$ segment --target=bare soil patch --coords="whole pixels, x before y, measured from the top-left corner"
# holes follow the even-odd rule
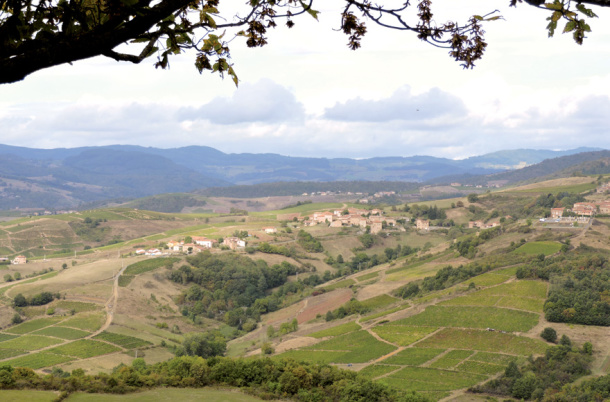
[[[277,325],[283,322],[289,321],[295,317],[301,309],[305,306],[305,302],[302,301],[277,311],[273,312],[262,317],[262,322],[266,325]]]
[[[318,314],[323,315],[327,313],[328,311],[336,309],[351,299],[353,292],[349,289],[337,289],[335,290],[318,296],[307,298],[308,302],[306,308],[296,316],[299,324],[315,319]]]
[[[400,281],[393,282],[378,282],[365,287],[359,290],[355,298],[360,301],[384,294],[389,294],[395,289],[403,285],[406,282]]]
[[[281,353],[292,349],[296,349],[312,345],[320,342],[320,339],[309,337],[294,337],[296,338],[289,339],[279,344],[275,348],[275,353]]]

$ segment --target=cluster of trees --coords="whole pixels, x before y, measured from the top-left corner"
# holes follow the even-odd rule
[[[185,194],[167,194],[160,196],[153,196],[130,202],[130,207],[142,210],[154,211],[166,213],[179,213],[186,207],[205,206],[207,201],[198,199],[192,196]]]
[[[370,234],[371,233],[366,233],[358,237],[358,239],[362,244],[365,249],[369,249],[370,248],[374,245],[375,241],[375,236]]]
[[[293,257],[297,255],[297,253],[294,247],[289,247],[281,245],[280,246],[276,245],[272,245],[266,242],[260,242],[256,248],[252,247],[247,247],[245,251],[254,253],[253,252],[257,251],[268,254],[275,254],[282,255],[288,257]]]
[[[477,235],[470,235],[459,239],[454,243],[450,246],[459,252],[461,256],[471,259],[475,257],[477,253],[477,247],[482,244],[489,240],[502,234],[502,229],[500,226],[498,226],[491,228],[480,231]]]
[[[337,319],[341,319],[347,316],[355,314],[363,314],[371,310],[361,302],[355,299],[352,299],[346,303],[338,308],[332,311],[328,311],[325,317],[325,321],[331,321]]]
[[[238,255],[233,253],[215,254],[208,252],[201,252],[196,255],[187,257],[187,262],[191,265],[183,265],[179,269],[168,271],[168,276],[172,281],[186,285],[191,284],[189,288],[181,293],[177,301],[182,307],[182,314],[192,316],[204,315],[208,317],[222,320],[240,329],[250,330],[255,328],[259,315],[268,311],[259,311],[253,307],[257,299],[266,298],[269,289],[285,284],[288,276],[296,273],[297,268],[293,265],[286,262],[269,267],[266,262],[259,260],[255,261],[247,257]]]
[[[551,284],[547,301],[544,306],[545,315],[547,320],[553,322],[562,322],[578,324],[610,326],[610,304],[608,300],[608,294],[610,294],[610,263],[605,252],[592,250],[586,246],[581,245],[570,253],[565,253],[544,259],[533,259],[517,271],[517,278],[538,278],[550,281]]]
[[[432,220],[442,220],[446,219],[446,214],[444,210],[439,208],[435,205],[431,206],[414,204],[410,206],[409,211],[405,211],[411,213],[413,218],[420,218]]]
[[[355,372],[339,369],[333,366],[298,362],[293,360],[251,359],[233,359],[221,357],[214,357],[207,359],[201,357],[181,356],[170,360],[152,365],[147,365],[143,359],[135,359],[131,366],[119,365],[110,374],[102,373],[87,376],[81,369],[74,370],[71,375],[56,369],[50,374],[41,375],[28,368],[14,368],[8,365],[0,366],[0,389],[32,389],[61,391],[60,398],[64,399],[71,393],[76,392],[121,394],[158,387],[202,388],[207,386],[222,387],[238,387],[248,393],[266,400],[275,399],[309,401],[320,401],[325,400],[351,402],[361,401],[374,402],[428,402],[428,398],[409,391],[398,391],[378,382],[367,379]]]
[[[100,227],[100,223],[106,222],[106,219],[92,219],[91,217],[87,217],[82,221],[73,221],[68,223],[74,231],[76,235],[87,241],[97,242],[98,243],[102,242],[111,230],[109,227]]]
[[[554,398],[557,391],[561,390],[564,385],[572,382],[581,377],[590,373],[590,366],[592,349],[590,343],[580,349],[573,347],[569,338],[564,336],[559,345],[548,348],[545,355],[535,359],[530,357],[523,367],[518,367],[515,362],[511,362],[500,377],[470,389],[473,392],[481,392],[527,400],[558,401]],[[600,399],[585,399],[579,398],[578,401],[591,400],[602,400]]]
[[[303,205],[311,204],[314,202],[311,200],[305,200],[303,201],[296,201],[298,202],[294,204],[290,204],[286,206],[281,208],[282,210],[297,207]]]
[[[15,272],[14,275],[9,274],[5,274],[4,277],[4,281],[7,282],[11,282],[14,280],[20,280],[21,278],[21,273],[19,272]]]
[[[335,260],[332,256],[327,257],[325,262],[333,267],[337,268],[337,276],[335,277],[346,275],[373,267],[401,257],[407,256],[417,252],[421,249],[419,247],[413,248],[409,246],[398,245],[393,248],[389,247],[385,248],[383,253],[369,255],[363,252],[356,252],[352,259],[346,262],[340,254]]]
[[[461,256],[471,259],[475,257],[477,252],[477,246],[485,242],[478,236],[474,235],[470,235],[462,238],[457,241],[450,246],[455,249],[456,249]]]
[[[284,307],[287,296],[301,293],[331,279],[332,275],[327,271],[323,277],[314,274],[288,282],[286,278],[304,270],[285,261],[280,264],[269,266],[262,260],[255,261],[247,257],[232,253],[220,254],[212,254],[208,252],[204,252],[186,258],[189,265],[184,265],[177,269],[168,271],[168,278],[175,282],[192,285],[180,294],[176,301],[181,307],[182,314],[196,321],[198,316],[218,319],[239,330],[250,331],[256,328],[262,314],[272,312]],[[275,289],[271,294],[269,289]]]
[[[303,230],[300,230],[297,235],[297,243],[307,251],[315,253],[320,252],[324,250],[322,245],[319,240],[315,239],[311,234]]]
[[[13,306],[17,307],[36,306],[45,305],[61,297],[59,293],[54,294],[50,292],[45,291],[27,298],[22,294],[20,293],[15,296],[13,300]]]
[[[226,351],[226,340],[219,332],[206,332],[204,333],[194,333],[186,335],[181,345],[174,348],[174,353],[178,356],[197,356],[207,358],[224,355]]]
[[[496,255],[487,257],[483,260],[478,261],[467,265],[461,265],[456,268],[449,266],[443,267],[433,276],[425,277],[424,280],[412,282],[397,289],[393,293],[397,296],[405,299],[416,296],[425,292],[430,292],[445,289],[459,283],[466,281],[471,278],[492,270],[498,267],[512,264],[521,261],[522,257],[518,255]]]
[[[279,325],[281,326],[277,330],[271,325],[267,327],[267,334],[268,338],[273,338],[279,336],[285,335],[289,333],[296,332],[298,329],[298,322],[295,317],[291,322],[285,322]]]
[[[603,376],[583,381],[576,384],[567,384],[555,393],[553,395],[553,401],[558,402],[600,401],[607,400],[610,398],[610,374]]]
[[[560,208],[558,207],[573,208],[574,203],[585,201],[584,195],[580,194],[565,192],[560,192],[556,194],[542,194],[534,200],[523,205],[523,210],[517,215],[528,216],[546,216],[546,217],[550,216],[550,208]],[[569,216],[570,212],[564,210],[564,216]]]
[[[538,197],[535,202],[536,206],[548,209],[553,208],[557,208],[561,207],[570,208],[577,202],[584,202],[585,200],[584,196],[580,194],[565,192],[560,192],[554,195],[552,194],[543,194]]]

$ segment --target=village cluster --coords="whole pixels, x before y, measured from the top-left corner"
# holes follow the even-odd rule
[[[173,253],[184,253],[191,254],[211,249],[218,245],[218,240],[197,236],[191,236],[192,242],[185,242],[185,240],[171,240],[166,243],[167,249],[162,250],[158,248],[146,249],[137,249],[135,253],[137,255],[156,256],[165,255]],[[232,250],[235,250],[241,248],[245,248],[247,242],[237,237],[225,237],[221,244]],[[262,228],[266,231],[271,229],[275,230],[275,228]]]
[[[395,227],[397,223],[395,219],[382,216],[383,211],[379,209],[367,210],[354,208],[350,208],[345,210],[339,210],[320,212],[314,212],[312,215],[302,218],[304,226],[311,226],[326,222],[330,227],[357,226],[365,228],[369,225],[371,234],[376,234],[382,231],[384,223],[388,226]]]

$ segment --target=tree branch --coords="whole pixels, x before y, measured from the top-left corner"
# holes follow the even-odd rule
[[[127,22],[112,20],[90,31],[75,37],[67,37],[61,34],[53,34],[50,39],[41,40],[35,39],[29,42],[30,46],[36,40],[36,48],[21,53],[12,58],[0,60],[0,83],[10,83],[22,80],[31,73],[46,68],[66,63],[85,59],[107,53],[111,55],[112,49],[148,31],[158,22],[171,15],[176,11],[188,6],[193,0],[165,0],[150,9],[144,10]]]

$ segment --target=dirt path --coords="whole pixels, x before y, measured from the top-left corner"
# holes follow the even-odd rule
[[[124,272],[127,266],[123,266],[118,272],[114,279],[113,285],[113,289],[112,294],[105,304],[105,309],[107,317],[105,322],[99,330],[84,338],[89,339],[93,337],[106,330],[112,323],[114,316],[115,309],[118,302],[119,294],[119,278]]]
[[[105,303],[106,319],[105,323],[96,331],[80,339],[90,339],[104,331],[112,324],[114,313],[119,296],[119,288],[118,283],[120,275],[122,275],[127,267],[125,266],[120,269],[114,278],[112,295],[110,297]],[[44,351],[64,345],[74,341],[74,340],[62,340],[62,342],[54,345],[31,351],[23,355],[17,357],[22,357],[30,354]],[[12,357],[4,359],[1,359],[0,362],[14,358]],[[125,348],[119,346],[122,352],[126,350]],[[109,343],[102,340],[97,340],[102,342]],[[56,338],[55,336],[50,338]]]
[[[369,364],[370,365],[372,365],[384,360],[399,353],[408,347],[402,346],[392,352],[378,358]]]

